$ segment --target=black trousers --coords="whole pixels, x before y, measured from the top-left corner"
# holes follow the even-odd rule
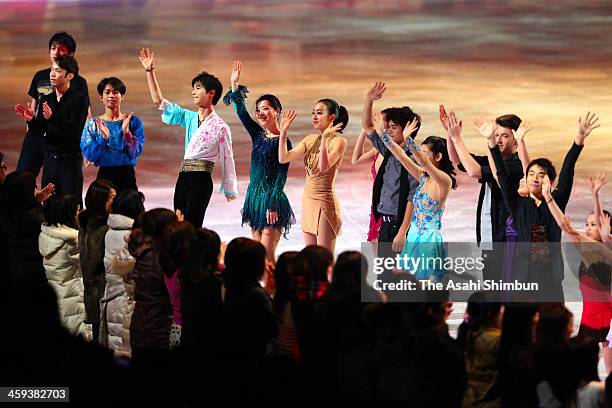
[[[19,158],[17,164],[17,171],[28,172],[37,177],[43,165],[46,150],[47,140],[44,136],[36,135],[31,132],[27,132],[24,138]]]
[[[493,280],[497,281],[501,279],[503,274],[503,265],[505,250],[505,242],[495,242],[490,244],[492,249],[482,250],[483,264],[484,266],[482,271],[484,280]]]
[[[213,184],[211,174],[204,171],[192,171],[190,172],[180,172],[176,183],[174,195],[174,208],[181,210],[186,220],[192,223],[195,228],[202,227],[203,220],[212,194]]]
[[[380,258],[388,258],[395,257],[397,253],[392,251],[392,243],[396,236],[401,225],[401,221],[395,219],[390,222],[386,222],[383,220],[379,231],[377,256]],[[391,270],[386,270],[379,275],[380,280],[388,282],[392,279],[393,275]]]
[[[73,194],[78,198],[82,209],[83,174],[82,170],[83,162],[83,158],[81,153],[75,154],[58,154],[47,151],[45,154],[43,163],[42,188],[49,183],[55,184],[55,191],[59,193],[66,193]]]
[[[115,185],[117,193],[127,189],[138,190],[136,182],[134,166],[127,165],[125,166],[101,166],[98,171],[96,178],[111,181]]]

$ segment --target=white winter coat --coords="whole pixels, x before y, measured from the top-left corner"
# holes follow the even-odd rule
[[[124,316],[129,306],[123,276],[128,271],[117,267],[113,260],[116,256],[127,252],[127,243],[125,238],[129,235],[133,222],[132,218],[117,214],[110,214],[107,223],[109,227],[105,237],[105,251],[104,262],[106,274],[106,285],[104,297],[101,301],[100,335],[101,343],[117,353],[124,349],[122,337],[125,337]]]
[[[78,247],[78,230],[64,225],[48,226],[42,224],[39,239],[39,249],[42,256],[46,275],[48,282],[53,288],[57,296],[61,323],[72,333],[81,335],[88,340],[92,340],[92,332],[91,325],[84,323],[85,313],[83,296],[84,290],[80,267]]]

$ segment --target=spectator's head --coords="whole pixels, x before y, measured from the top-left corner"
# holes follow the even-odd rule
[[[570,348],[571,364],[576,381],[576,385],[577,387],[583,384],[587,384],[592,381],[600,381],[598,372],[599,352],[599,345],[597,340],[578,336],[572,339],[569,344]]]
[[[496,142],[503,156],[507,157],[516,152],[517,146],[513,131],[517,131],[522,119],[513,114],[506,114],[496,118],[496,127],[494,133]]]
[[[196,230],[192,240],[182,269],[179,276],[182,284],[187,285],[198,282],[210,276],[218,270],[221,241],[219,236],[216,232],[203,228]]]
[[[522,302],[508,303],[505,305],[504,314],[502,322],[502,332],[500,344],[500,358],[504,358],[509,350],[517,349],[526,350],[530,348],[534,341],[537,324],[539,317],[539,307],[538,303]]]
[[[545,303],[540,308],[539,318],[536,329],[536,344],[541,348],[549,350],[559,350],[567,346],[573,329],[573,315],[562,303]]]
[[[205,108],[216,105],[222,94],[223,90],[222,84],[217,77],[204,71],[202,72],[192,79],[192,95],[195,104],[199,107]]]
[[[225,286],[229,289],[260,287],[260,282],[263,276],[265,267],[265,259],[266,251],[264,246],[259,242],[246,238],[240,237],[232,240],[228,245],[225,254],[225,269],[223,272],[223,279]]]
[[[53,34],[49,41],[49,55],[52,63],[58,59],[59,57],[64,55],[73,56],[76,50],[76,43],[73,37],[64,31]]]
[[[367,275],[367,259],[359,251],[345,251],[340,254],[337,259],[333,270],[332,279],[332,286],[336,287],[351,288],[359,289],[362,281],[365,281],[365,275]]]
[[[77,197],[72,194],[61,193],[52,196],[44,202],[43,211],[45,225],[52,226],[57,226],[64,225],[76,229],[78,228],[77,219],[77,214],[80,206]]]
[[[57,89],[66,89],[70,86],[70,82],[78,73],[79,69],[77,61],[72,57],[65,55],[57,58],[52,64],[50,74],[50,82],[53,87]]]
[[[526,172],[526,182],[529,193],[542,198],[542,185],[545,175],[549,177],[551,184],[556,178],[556,170],[551,161],[545,158],[538,158],[531,161],[527,167]]]
[[[600,230],[598,227],[599,221],[594,213],[592,213],[586,218],[585,231],[585,235],[599,242],[602,242],[602,238]],[[603,211],[605,215],[610,216],[610,212],[604,209]],[[610,221],[612,227],[612,218]]]
[[[173,211],[163,208],[156,208],[142,213],[135,221],[134,228],[140,227],[144,235],[150,237],[155,244],[156,248],[160,248],[162,236],[165,227],[169,224],[177,220],[176,215]]]
[[[8,174],[4,179],[3,188],[3,192],[1,196],[2,206],[5,210],[12,214],[21,213],[40,206],[35,197],[36,182],[34,176],[29,173],[16,171]]]
[[[100,218],[107,218],[109,213],[111,212],[113,202],[116,196],[116,188],[111,181],[101,179],[95,180],[90,184],[85,197],[85,206],[88,214]]]
[[[260,125],[265,128],[268,128],[274,125],[278,120],[282,111],[282,106],[280,100],[274,95],[266,94],[259,97],[255,103],[256,114],[256,118]]]
[[[103,78],[97,86],[97,90],[100,96],[102,102],[105,107],[109,109],[119,109],[124,97],[126,91],[126,87],[124,83],[119,79],[115,77],[109,77],[107,78]]]
[[[3,184],[8,168],[5,161],[5,157],[3,153],[1,151],[0,153],[0,184]]]
[[[111,209],[111,213],[125,216],[134,220],[145,211],[144,204],[145,199],[144,194],[138,191],[130,189],[126,189],[117,194],[112,202]]]
[[[341,123],[341,129],[337,132],[341,133],[348,123],[349,117],[347,109],[343,106],[339,105],[337,101],[327,98],[318,101],[313,108],[312,113],[313,126],[322,133],[332,122],[334,126]]]
[[[286,251],[279,256],[276,265],[274,275],[276,290],[274,301],[278,313],[280,310],[291,297],[290,292],[290,288],[291,276],[293,275],[294,271],[293,263],[298,253],[297,251]]]
[[[299,252],[294,261],[294,275],[302,276],[311,281],[329,281],[332,273],[333,263],[333,254],[325,247],[314,245],[307,246]]]
[[[473,293],[469,299],[467,309],[467,333],[466,350],[471,353],[473,350],[473,345],[476,333],[481,330],[488,328],[494,328],[501,329],[505,306],[499,301],[499,294],[494,292],[488,292],[482,291]]]
[[[173,221],[165,226],[162,233],[159,260],[162,268],[167,277],[171,277],[177,270],[182,269],[189,251],[192,240],[195,233],[195,229],[191,223],[187,221]]]
[[[384,129],[391,138],[397,143],[401,145],[404,141],[403,131],[407,124],[416,118],[418,125],[417,129],[413,131],[410,136],[413,140],[418,133],[421,123],[421,117],[413,111],[410,107],[405,106],[403,107],[395,107],[387,108],[381,111],[383,121]]]
[[[452,181],[452,189],[456,188],[457,184],[455,176],[454,166],[449,156],[447,149],[447,142],[444,138],[436,136],[429,136],[422,142],[421,146],[422,150],[436,167],[449,175]]]

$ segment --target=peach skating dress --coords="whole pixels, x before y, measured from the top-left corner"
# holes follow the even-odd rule
[[[310,136],[305,142],[306,152],[305,150],[304,161],[306,172],[306,183],[303,196],[301,225],[303,232],[311,233],[316,235],[318,231],[320,222],[328,222],[337,237],[341,234],[341,219],[339,202],[335,193],[334,188],[335,179],[342,159],[341,158],[329,169],[325,173],[319,170],[319,153],[321,141],[321,135],[317,136]],[[334,134],[329,138],[328,143],[338,136]]]

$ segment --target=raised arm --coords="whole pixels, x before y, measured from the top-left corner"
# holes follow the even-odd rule
[[[522,121],[517,130],[513,132],[515,139],[517,143],[517,147],[519,158],[521,162],[524,174],[526,174],[526,170],[530,160],[525,141],[525,137],[526,133],[532,129],[531,125],[527,121]]]
[[[447,150],[450,159],[452,163],[457,167],[460,163],[460,159],[457,152],[452,139],[449,134],[447,145]],[[449,125],[450,119],[445,109],[444,105],[439,105],[439,115],[440,121],[446,133],[448,134]]]
[[[449,119],[449,126],[447,130],[450,142],[453,146],[458,157],[460,164],[462,164],[467,174],[472,178],[481,178],[482,176],[480,164],[473,158],[463,140],[461,134],[462,126],[462,122],[457,119],[454,112],[450,112]],[[458,166],[459,163],[453,161],[454,164]]]
[[[231,84],[231,88],[222,100],[227,105],[232,104],[241,122],[247,131],[252,140],[263,137],[264,133],[262,128],[250,115],[245,105],[246,94],[249,92],[246,86],[238,84],[242,66],[240,61],[234,61],[232,65],[232,72],[230,78]]]
[[[158,82],[156,78],[155,71],[155,57],[153,52],[147,48],[142,48],[140,52],[139,58],[144,68],[147,73],[147,80],[149,89],[153,103],[157,106],[159,106],[163,100],[163,96]]]
[[[319,151],[319,169],[321,172],[325,172],[335,165],[337,161],[343,157],[347,147],[347,142],[345,138],[338,137],[330,143],[331,150],[328,150],[327,141],[331,135],[339,131],[342,127],[342,122],[334,126],[331,122],[330,124],[323,133]]]
[[[280,127],[281,132],[279,138],[278,159],[281,164],[289,163],[294,160],[303,158],[306,151],[304,140],[300,141],[297,146],[291,149],[288,149],[287,134],[289,127],[297,115],[295,111],[291,110],[287,112],[283,112]]]
[[[580,117],[578,121],[578,131],[571,148],[566,155],[560,172],[559,172],[557,188],[553,193],[554,198],[561,209],[565,209],[570,197],[573,184],[575,165],[583,148],[585,140],[595,128],[600,127],[597,116],[588,112],[584,120]]]
[[[366,133],[370,133],[374,127],[372,110],[374,101],[381,99],[386,89],[385,82],[377,81],[368,91],[366,95],[362,117],[362,128],[365,129]]]
[[[599,193],[600,189],[607,183],[607,176],[605,171],[602,171],[594,180],[593,177],[589,177],[589,182],[593,200],[594,209],[594,213],[598,229],[600,227],[600,218],[603,214]]]
[[[373,159],[377,152],[376,148],[371,148],[365,153],[365,141],[367,137],[367,133],[365,129],[362,128],[360,133],[357,139],[353,150],[351,162],[352,165],[356,165],[369,160]]]

